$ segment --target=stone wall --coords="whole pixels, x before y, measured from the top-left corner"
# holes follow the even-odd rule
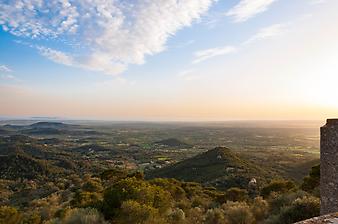
[[[320,128],[321,134],[320,148],[321,164],[321,179],[320,183],[321,205],[321,214],[324,215],[329,213],[338,212],[338,119],[328,119],[326,125]]]

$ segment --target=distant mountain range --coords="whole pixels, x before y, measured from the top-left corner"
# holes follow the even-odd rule
[[[0,134],[5,135],[9,135],[13,132],[30,135],[56,135],[65,134],[70,131],[76,131],[73,129],[77,127],[77,125],[70,124],[67,124],[60,122],[39,122],[28,125],[16,125],[8,124],[1,126],[0,127]]]
[[[58,129],[63,128],[70,128],[68,127],[73,126],[75,125],[71,125],[60,122],[36,122],[38,123],[34,123],[30,125],[30,127],[35,128],[60,128]]]

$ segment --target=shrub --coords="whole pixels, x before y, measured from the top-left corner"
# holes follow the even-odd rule
[[[317,198],[310,196],[304,196],[306,197],[296,199],[291,205],[291,206],[286,207],[281,210],[280,219],[280,223],[287,224],[296,222],[310,218],[317,216],[319,216],[320,212],[320,203],[319,198]]]
[[[74,196],[70,203],[74,207],[98,207],[98,206],[100,203],[102,198],[101,194],[100,194],[93,192],[87,192],[77,191],[74,195]]]
[[[269,199],[269,212],[272,214],[279,214],[281,209],[282,208],[291,205],[297,198],[301,198],[306,196],[308,195],[306,192],[302,191],[297,191],[295,192],[280,194],[275,193],[271,194],[270,198]]]
[[[225,223],[225,219],[224,212],[222,209],[216,208],[214,209],[209,209],[206,214],[205,220],[205,224],[223,224]]]
[[[169,219],[171,223],[173,223],[177,224],[184,223],[184,222],[186,218],[185,212],[181,209],[177,208],[170,214]]]
[[[212,202],[213,201],[209,200],[211,199],[203,195],[201,196],[195,196],[191,198],[191,206],[194,207],[209,208]]]
[[[122,169],[113,168],[113,169],[106,170],[100,174],[100,178],[103,180],[111,182],[116,182],[125,178],[128,176],[128,172],[126,170]]]
[[[67,212],[61,223],[64,224],[105,224],[107,223],[104,219],[102,215],[95,209],[91,208],[74,208],[76,209],[71,209],[68,211]]]
[[[249,206],[244,202],[228,202],[222,206],[224,211],[225,211],[226,217],[227,222],[230,224],[251,224],[255,223],[255,219],[251,211]]]
[[[176,200],[180,200],[185,198],[186,196],[184,189],[181,186],[180,182],[174,179],[167,179],[161,178],[157,178],[150,181],[151,184],[158,186],[166,190],[166,191],[170,192],[171,196]]]
[[[265,198],[269,196],[273,192],[280,193],[284,193],[290,191],[290,190],[295,188],[295,184],[294,183],[290,181],[280,180],[276,180],[274,181],[273,181],[262,189],[261,191],[261,195]]]
[[[164,213],[168,210],[172,203],[171,194],[160,187],[153,185],[143,180],[140,180],[134,177],[124,179],[118,182],[111,187],[106,190],[104,194],[103,207],[103,211],[106,217],[111,218],[116,215],[117,211],[121,206],[124,201],[131,200],[135,201],[142,205],[147,205],[152,207],[158,209],[160,213]]]
[[[268,202],[261,197],[256,197],[253,201],[251,207],[252,214],[253,214],[256,220],[256,221],[260,221],[264,219],[268,214],[269,209],[269,205]]]
[[[303,184],[302,182],[301,189],[303,190],[311,193],[319,187],[320,181],[320,165],[319,165],[311,168],[310,174],[303,179]]]
[[[17,210],[17,209],[12,207],[6,206],[1,206],[0,209],[0,223],[9,224],[18,224],[20,223],[22,218],[21,219],[21,215]]]
[[[31,213],[33,214],[30,214],[25,217],[24,218],[22,222],[22,224],[40,224],[42,222],[41,217],[40,215],[36,213]]]
[[[87,181],[83,184],[82,189],[83,191],[92,192],[100,192],[104,189],[103,188],[101,184],[99,179],[91,179]]]
[[[204,216],[205,210],[198,207],[194,207],[196,208],[192,208],[186,211],[186,217],[187,223],[201,224],[204,223]]]
[[[231,188],[226,191],[226,195],[225,195],[227,200],[230,201],[244,201],[248,199],[248,192],[246,190],[234,187],[232,188]]]
[[[117,217],[118,223],[125,224],[135,223],[144,224],[157,224],[164,223],[164,221],[160,216],[158,210],[149,205],[141,204],[135,201],[131,200],[127,200],[122,203],[120,211]]]

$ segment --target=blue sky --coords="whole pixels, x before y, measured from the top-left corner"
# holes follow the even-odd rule
[[[338,7],[338,2],[331,0],[235,0],[231,1],[197,0],[124,1],[34,0],[9,0],[0,2],[0,73],[0,116],[53,116],[79,118],[136,120],[218,120],[241,119],[321,119],[325,117],[338,115],[337,90],[327,84],[337,81],[338,68],[336,62],[338,45],[337,16],[334,9]],[[312,92],[316,88],[320,94]]]

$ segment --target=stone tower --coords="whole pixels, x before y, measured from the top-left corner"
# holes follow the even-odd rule
[[[320,166],[321,172],[320,188],[321,200],[321,213],[322,215],[335,212],[338,212],[338,119],[328,119],[325,126],[321,127],[320,132],[321,130],[320,152],[321,162]]]

